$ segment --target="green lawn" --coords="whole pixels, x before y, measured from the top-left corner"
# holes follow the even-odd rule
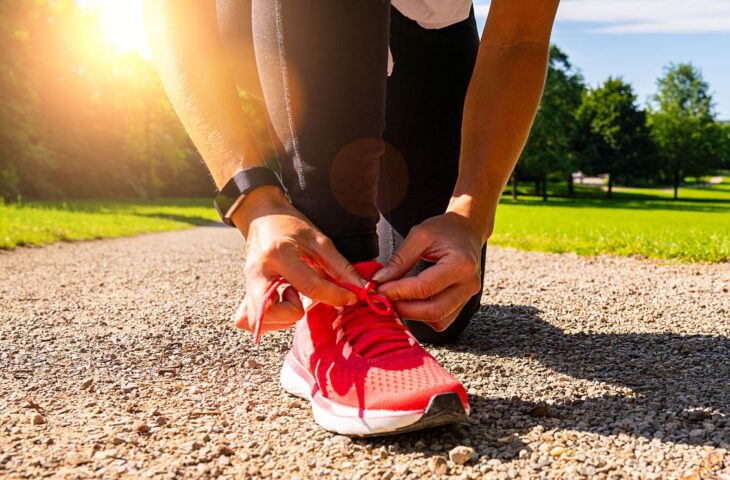
[[[516,202],[504,199],[498,211],[495,233],[489,244],[529,250],[556,252],[572,251],[582,255],[592,255],[604,253],[619,255],[637,255],[646,257],[694,262],[718,262],[730,260],[730,180],[726,176],[724,183],[701,188],[681,188],[679,201],[671,201],[672,190],[660,189],[616,188],[613,200],[606,200],[600,191],[595,192],[594,198],[582,199],[550,198],[546,203],[535,197],[522,197]],[[578,190],[582,196],[589,192]]]
[[[219,219],[209,200],[187,199],[179,200],[168,199],[159,201],[78,201],[56,202],[25,202],[21,204],[0,204],[0,249],[7,249],[23,245],[41,245],[63,240],[82,240],[134,235],[134,234],[172,230],[206,224]]]
[[[583,255],[601,254],[630,255],[694,262],[715,262],[730,261],[730,177],[725,177],[724,183],[703,188],[682,188],[679,202],[671,201],[671,191],[658,189],[616,188],[614,200],[605,200],[601,191],[578,188],[580,195],[592,198],[551,198],[546,203],[535,197],[523,196],[515,203],[506,196],[499,208],[495,232],[489,244],[532,250],[555,252],[571,251]],[[62,240],[79,240],[122,236],[184,228],[216,221],[217,217],[209,199],[193,200],[165,200],[156,201],[107,201],[29,202],[21,204],[0,204],[0,250],[22,245],[40,245]]]

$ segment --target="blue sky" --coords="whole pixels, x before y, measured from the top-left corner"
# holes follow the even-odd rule
[[[663,67],[671,62],[691,62],[700,69],[713,92],[719,118],[730,121],[730,0],[562,0],[552,38],[553,42],[568,54],[572,63],[579,68],[590,85],[597,85],[610,75],[622,77],[633,84],[642,103],[655,91],[655,79],[662,74]],[[475,0],[477,19],[482,29],[489,7],[489,0]]]

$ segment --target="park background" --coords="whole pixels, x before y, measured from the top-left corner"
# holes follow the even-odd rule
[[[708,0],[692,3],[693,14],[662,9],[679,3],[661,0],[623,1],[565,0],[554,32],[548,81],[532,133],[499,209],[495,234],[489,244],[544,251],[628,255],[684,261],[730,261],[730,122],[729,79],[716,69],[730,43],[730,6]],[[215,186],[165,96],[146,47],[140,1],[105,0],[18,0],[0,3],[0,198],[0,250],[63,240],[81,240],[190,227],[218,220],[210,202]],[[645,71],[633,64],[632,44],[650,56],[657,47],[646,41],[647,35],[693,46],[696,56],[683,50],[662,64],[651,87],[647,87]],[[576,40],[590,38],[596,48],[606,50],[605,58],[570,56]],[[242,94],[242,106],[265,143],[259,102]],[[475,2],[481,28],[489,5]],[[640,93],[626,72],[641,73]],[[712,85],[703,75],[708,68],[717,79]],[[590,81],[580,67],[583,59],[590,68]]]

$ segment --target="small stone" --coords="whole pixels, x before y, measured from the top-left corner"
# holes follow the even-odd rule
[[[265,445],[262,445],[258,452],[259,456],[264,457],[268,456],[271,452],[271,449],[269,445],[267,444],[263,444]]]
[[[115,436],[110,439],[110,443],[113,445],[117,446],[122,444],[126,442],[122,439],[118,437]]]
[[[80,384],[80,388],[84,390],[90,387],[93,383],[93,377],[92,379],[91,377],[86,379]]]
[[[253,359],[247,359],[245,363],[245,366],[248,368],[258,368],[262,366],[263,365]]]
[[[295,399],[290,400],[288,403],[288,408],[294,409],[297,408],[301,408],[302,405],[301,400],[295,398]]]
[[[125,393],[130,393],[138,388],[136,384],[130,383],[122,386],[122,391]]]
[[[340,435],[335,435],[331,440],[331,444],[338,446],[342,449],[346,448],[352,443],[352,439],[346,436]]]
[[[448,466],[447,461],[444,457],[440,456],[435,456],[430,458],[429,463],[429,470],[433,473],[437,475],[442,475],[446,474],[448,470]]]
[[[470,447],[464,446],[457,446],[449,451],[449,459],[453,462],[458,465],[462,465],[468,462],[474,457],[475,453],[474,449]]]
[[[691,440],[695,440],[704,437],[705,433],[706,432],[702,429],[694,429],[689,432],[689,436]]]
[[[543,405],[539,405],[532,408],[528,413],[529,416],[539,418],[551,416],[551,411],[547,406]]]
[[[317,458],[315,457],[309,457],[307,460],[307,466],[311,468],[315,467],[317,463]]]
[[[33,413],[30,418],[32,426],[33,425],[41,425],[47,423],[42,415],[38,413]]]
[[[189,442],[182,443],[180,446],[181,450],[186,453],[192,453],[192,452],[200,450],[204,445],[202,443],[193,441],[189,441]]]
[[[82,453],[78,452],[69,452],[65,458],[67,464],[71,466],[78,466],[91,462],[90,458],[86,455]]]
[[[133,428],[135,432],[140,433],[147,433],[150,431],[150,427],[144,422],[142,421],[138,421],[134,423]]]
[[[167,424],[167,420],[166,417],[162,416],[158,416],[155,420],[155,423],[159,426],[163,426]]]
[[[557,446],[553,448],[549,451],[550,456],[556,457],[562,455],[568,450],[564,447],[560,446]]]
[[[232,456],[235,454],[234,450],[230,447],[226,445],[219,445],[216,451],[216,456]]]

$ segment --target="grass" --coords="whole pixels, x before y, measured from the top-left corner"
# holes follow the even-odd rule
[[[498,211],[495,230],[489,245],[507,246],[521,249],[554,252],[575,252],[582,255],[608,254],[677,260],[687,262],[730,262],[730,180],[726,176],[723,183],[702,188],[681,188],[679,201],[671,201],[672,191],[663,189],[616,188],[613,200],[605,200],[603,192],[595,192],[595,198],[552,198],[546,203],[535,197],[522,197],[516,203],[505,197]],[[588,193],[576,188],[580,196]]]
[[[79,201],[53,202],[24,202],[20,204],[0,204],[0,249],[11,249],[17,246],[47,244],[59,241],[84,240],[133,235],[143,233],[173,230],[207,224],[218,219],[217,215],[211,206],[210,200],[186,199],[166,199],[158,201]]]
[[[672,190],[617,187],[612,200],[606,200],[601,191],[577,185],[578,198],[553,197],[545,203],[538,197],[523,195],[516,203],[505,196],[498,211],[495,232],[489,244],[549,252],[575,252],[582,255],[610,254],[676,260],[686,262],[730,262],[730,177],[726,176],[723,183],[702,188],[681,188],[679,201],[671,201]],[[30,202],[19,204],[0,204],[0,250],[25,245],[41,245],[59,241],[94,239],[172,230],[207,224],[218,219],[209,199],[168,199],[157,201],[98,201]]]

